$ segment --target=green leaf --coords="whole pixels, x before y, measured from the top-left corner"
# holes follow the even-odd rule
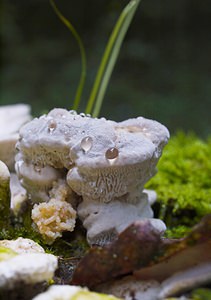
[[[83,91],[84,85],[85,84],[87,64],[86,59],[86,54],[84,46],[81,39],[79,35],[73,26],[63,15],[59,10],[55,4],[54,0],[49,0],[52,7],[59,18],[62,22],[70,31],[73,35],[77,42],[80,50],[81,56],[81,73],[79,82],[76,93],[73,105],[73,109],[76,110],[78,109],[80,103],[81,97]]]
[[[99,114],[107,87],[119,53],[122,44],[125,36],[130,25],[134,15],[141,0],[131,0],[122,12],[112,32],[103,55],[94,83],[88,102],[85,112],[90,114],[93,108],[93,112],[93,117],[97,117]],[[95,103],[94,110],[93,107],[94,103]]]

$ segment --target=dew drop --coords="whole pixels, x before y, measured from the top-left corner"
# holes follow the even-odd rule
[[[93,139],[91,137],[87,136],[88,137],[84,137],[81,141],[81,148],[86,152],[90,150],[93,144]]]
[[[111,163],[115,163],[113,162],[118,158],[119,154],[119,152],[117,148],[113,147],[111,148],[110,148],[106,151],[105,156],[107,160]]]
[[[48,123],[48,131],[51,133],[56,129],[57,125],[56,121],[52,119],[52,121],[51,119]]]
[[[71,110],[68,112],[72,115],[77,115],[77,112],[75,110]]]

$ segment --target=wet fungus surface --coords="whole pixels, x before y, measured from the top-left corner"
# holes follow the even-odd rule
[[[56,235],[49,234],[47,224],[49,220],[43,213],[45,204],[52,203],[52,188],[58,197],[55,186],[58,181],[59,197],[59,201],[67,202],[77,213],[87,231],[87,239],[90,244],[104,244],[112,239],[134,221],[144,218],[149,218],[161,233],[165,230],[165,226],[161,221],[153,219],[153,214],[149,203],[150,199],[147,193],[143,192],[144,185],[155,173],[155,168],[164,146],[167,142],[169,137],[168,130],[160,123],[140,117],[117,123],[103,118],[99,119],[63,109],[54,109],[47,114],[33,120],[21,128],[19,141],[17,146],[19,150],[16,156],[16,170],[21,183],[26,190],[32,202],[36,204],[36,210],[38,214],[34,219],[35,225],[39,222],[39,226],[46,227],[46,231],[41,233],[51,242],[64,231],[62,221],[57,223]],[[72,221],[73,226],[68,230],[72,231],[75,227]],[[76,219],[74,211],[71,218]],[[59,188],[62,182],[63,191]],[[122,215],[126,216],[123,222]],[[37,209],[42,205],[42,210]]]

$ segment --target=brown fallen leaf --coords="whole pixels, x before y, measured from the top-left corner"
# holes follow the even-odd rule
[[[79,263],[73,275],[71,284],[92,287],[98,284],[119,276],[128,274],[142,266],[146,266],[157,251],[160,244],[160,235],[148,221],[145,220],[134,223],[121,233],[118,238],[111,244],[103,248],[99,247],[92,248]]]
[[[182,271],[197,265],[211,261],[211,215],[208,215],[203,218],[199,224],[194,227],[187,237],[183,238],[184,239],[170,241],[167,239],[163,239],[159,247],[159,254],[156,259],[152,259],[148,266],[141,268],[138,270],[134,270],[134,274],[137,279],[147,280],[152,279],[157,280],[161,282],[173,274],[177,272]]]
[[[117,240],[111,244],[103,248],[92,248],[79,263],[73,275],[72,284],[87,286],[91,288],[108,281],[119,278],[120,276],[133,275],[135,280],[156,280],[161,282],[175,273],[211,261],[211,215],[207,215],[197,226],[193,228],[189,235],[183,239],[177,240],[161,239],[159,233],[146,221],[140,221],[133,224],[120,234]]]

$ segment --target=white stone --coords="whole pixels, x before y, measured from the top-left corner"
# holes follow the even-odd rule
[[[20,237],[15,240],[1,240],[0,242],[0,246],[2,246],[11,249],[17,253],[19,254],[28,253],[45,253],[44,249],[37,243],[30,239]]]
[[[34,297],[32,300],[70,300],[71,298],[72,297],[77,294],[77,292],[81,291],[82,290],[88,290],[86,289],[82,289],[82,288],[78,286],[64,285],[52,285],[47,291],[40,294]]]
[[[27,284],[33,284],[38,283],[44,281],[48,281],[52,278],[57,267],[57,257],[53,255],[49,254],[39,253],[25,253],[16,256],[5,261],[0,262],[0,288],[5,288],[9,289],[14,287],[17,282],[23,282]]]
[[[5,163],[9,168],[11,171],[14,167],[15,147],[15,145],[19,137],[19,131],[20,127],[31,119],[30,112],[30,108],[28,105],[22,104],[17,104],[15,105],[1,106],[0,109],[0,160],[4,161]]]
[[[102,294],[94,292],[89,291],[87,288],[83,288],[79,286],[65,285],[55,285],[50,287],[47,291],[40,294],[33,298],[32,300],[69,300],[73,299],[90,300],[121,300],[111,295]]]

